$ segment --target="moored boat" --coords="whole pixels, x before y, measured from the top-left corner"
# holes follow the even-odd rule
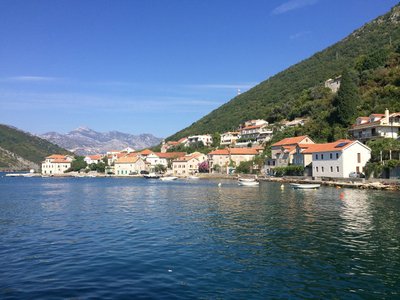
[[[165,177],[160,177],[160,180],[165,181],[171,181],[176,180],[179,178],[175,176],[163,176]]]
[[[161,176],[155,173],[151,173],[143,175],[144,178],[149,179],[159,179],[160,177]]]
[[[259,184],[259,182],[257,181],[238,181],[238,184],[242,186],[258,186]]]
[[[291,186],[295,189],[318,189],[320,186],[320,184],[291,184]]]

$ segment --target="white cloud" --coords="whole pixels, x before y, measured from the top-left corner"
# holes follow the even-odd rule
[[[7,81],[11,81],[28,82],[35,82],[54,81],[59,79],[60,78],[53,77],[35,76],[18,76],[14,77],[10,77],[6,78]]]
[[[287,2],[286,2],[275,8],[272,12],[272,14],[278,15],[279,14],[283,14],[290,11],[302,8],[303,7],[312,5],[316,4],[319,0],[291,0]]]
[[[293,40],[297,39],[302,38],[312,33],[310,32],[312,31],[302,31],[297,33],[296,33],[290,36],[289,38],[292,40]]]

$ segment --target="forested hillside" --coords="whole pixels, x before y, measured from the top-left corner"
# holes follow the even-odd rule
[[[325,80],[341,75],[346,72],[350,74],[356,86],[359,100],[355,103],[357,114],[367,115],[373,112],[382,113],[387,106],[392,111],[400,111],[400,6],[396,5],[391,11],[358,29],[341,41],[303,61],[279,73],[246,92],[236,97],[188,127],[171,136],[166,140],[174,140],[193,134],[221,132],[234,129],[241,123],[248,119],[259,118],[265,119],[272,123],[287,119],[291,120],[296,117],[309,117],[310,121],[301,131],[305,133],[314,135],[317,140],[328,140],[346,135],[346,125],[339,122],[334,116],[337,111],[335,97],[324,85]],[[351,116],[351,120],[357,116]]]
[[[0,124],[0,168],[7,169],[19,169],[21,165],[22,161],[28,161],[38,165],[43,161],[45,157],[53,153],[68,154],[68,151],[43,139],[40,138],[6,125]],[[28,165],[25,162],[24,165]]]

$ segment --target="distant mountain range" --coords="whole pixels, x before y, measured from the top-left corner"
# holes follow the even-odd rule
[[[134,135],[116,131],[104,132],[98,132],[86,127],[80,127],[66,134],[62,134],[55,132],[50,132],[40,135],[40,137],[79,155],[97,154],[101,154],[111,150],[120,150],[124,148],[129,147],[136,149],[144,149],[159,144],[162,140],[162,138],[158,138],[151,134],[146,134]]]

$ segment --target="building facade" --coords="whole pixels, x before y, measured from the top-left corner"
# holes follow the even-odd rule
[[[44,162],[42,162],[42,174],[47,175],[55,175],[64,174],[71,166],[73,159],[71,156],[61,155],[57,154],[53,154],[53,155],[46,157]]]

